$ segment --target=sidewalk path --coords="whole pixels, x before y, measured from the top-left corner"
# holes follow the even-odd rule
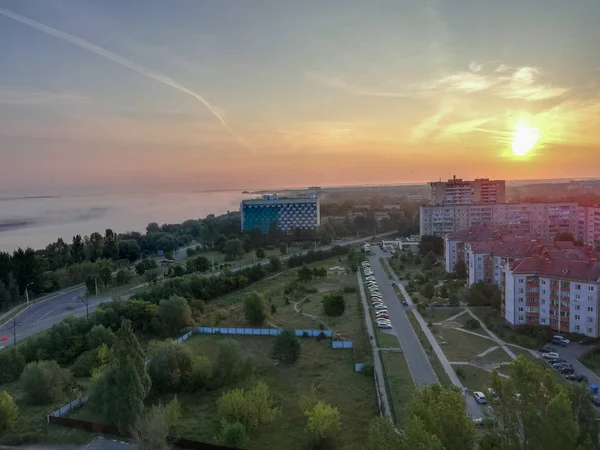
[[[511,359],[516,359],[517,355],[508,348],[505,342],[500,339],[485,325],[483,321],[479,319],[479,317],[474,314],[467,306],[465,309],[470,316],[474,319],[478,321],[482,329],[502,348]]]

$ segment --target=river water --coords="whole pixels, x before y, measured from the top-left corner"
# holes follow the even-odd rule
[[[254,197],[237,191],[210,191],[206,192],[167,192],[159,193],[74,195],[20,197],[0,194],[0,251],[11,251],[19,247],[43,248],[49,243],[60,237],[69,243],[75,234],[88,235],[96,231],[104,234],[106,227],[116,232],[135,231],[143,231],[148,223],[175,223],[194,218],[202,218],[210,214],[221,214],[239,209],[240,200]]]

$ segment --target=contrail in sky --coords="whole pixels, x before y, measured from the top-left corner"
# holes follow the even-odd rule
[[[0,14],[52,36],[87,50],[141,74],[189,95],[201,102],[233,137],[237,139],[240,144],[249,149],[254,150],[256,149],[246,141],[231,128],[214,106],[199,94],[168,77],[148,69],[140,65],[71,34],[58,30],[5,9],[0,8]]]

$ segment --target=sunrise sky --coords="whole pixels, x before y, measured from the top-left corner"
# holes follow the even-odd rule
[[[271,1],[247,0],[0,0],[0,190],[29,188],[44,192],[58,187],[187,185],[205,189],[419,182],[452,176],[518,179],[600,176],[600,2],[596,0],[387,0],[275,0]]]

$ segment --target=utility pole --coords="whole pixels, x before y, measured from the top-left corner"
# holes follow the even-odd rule
[[[16,317],[17,316],[13,317],[11,321],[10,320],[10,325],[8,325],[8,329],[12,331],[13,339],[13,343],[16,347],[17,340],[16,335],[16,331],[17,327],[21,324],[21,322],[17,322]]]
[[[99,294],[98,286],[98,282],[97,282],[98,280],[96,276],[95,281],[95,292],[97,297]]]
[[[86,294],[85,296],[80,296],[79,299],[81,302],[85,304],[86,308],[86,321],[89,321],[89,299]]]
[[[32,285],[33,283],[34,282],[29,282],[31,283],[26,284],[25,292],[26,296],[26,301],[28,305],[29,303],[29,298],[28,291],[28,287]]]

